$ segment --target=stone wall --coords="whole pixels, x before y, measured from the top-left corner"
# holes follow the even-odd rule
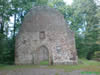
[[[21,35],[20,34],[20,39],[19,39],[15,42],[17,43],[16,46],[16,57],[17,55],[16,60],[17,60],[16,63],[22,63],[23,65],[23,62],[27,64],[31,64],[34,63],[36,64],[35,60],[38,60],[38,55],[41,56],[39,55],[41,54],[36,55],[36,53],[39,47],[44,46],[46,46],[47,47],[49,52],[51,56],[47,55],[50,57],[48,58],[52,57],[53,61],[54,64],[58,63],[62,63],[67,64],[69,62],[77,62],[77,53],[76,53],[74,41],[75,41],[74,38],[74,36],[73,38],[70,34],[69,36],[66,32],[57,32],[54,31],[50,32],[45,32],[45,39],[41,40],[40,40],[39,36],[39,32],[31,33],[25,33]],[[49,60],[51,60],[50,58]]]
[[[41,63],[39,62],[48,58],[49,64],[67,64],[71,63],[72,64],[77,63],[77,54],[76,50],[75,45],[74,33],[68,28],[68,24],[67,26],[66,23],[62,14],[61,14],[56,10],[52,8],[46,7],[34,7],[36,8],[32,8],[30,12],[26,15],[23,23],[20,29],[19,33],[16,38],[16,43],[15,56],[15,63],[18,64],[37,64]],[[47,52],[42,52],[45,51],[46,51],[47,49]],[[42,50],[41,48],[42,46]],[[46,53],[48,54],[45,54]]]

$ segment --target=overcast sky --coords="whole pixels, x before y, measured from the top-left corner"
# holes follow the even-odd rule
[[[71,5],[73,1],[74,0],[64,0],[65,3]]]

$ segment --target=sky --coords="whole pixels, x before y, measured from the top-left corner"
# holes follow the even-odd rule
[[[64,0],[65,3],[69,5],[71,5],[73,1],[74,0]]]

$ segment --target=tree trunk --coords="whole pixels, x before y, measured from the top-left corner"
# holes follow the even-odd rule
[[[15,40],[15,36],[16,28],[16,14],[14,14],[14,24],[13,35],[13,40]]]

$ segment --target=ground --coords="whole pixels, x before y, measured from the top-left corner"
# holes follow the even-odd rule
[[[80,72],[82,71],[79,70],[71,72],[65,72],[64,70],[52,69],[48,69],[38,68],[32,69],[33,68],[29,69],[18,69],[10,71],[4,71],[0,72],[0,75],[80,75],[81,73]]]
[[[42,61],[41,65],[18,65],[20,66],[16,65],[11,66],[1,65],[0,68],[0,75],[100,75],[100,62],[93,61],[83,60],[79,60],[80,64],[76,65],[62,65],[50,66],[46,65],[47,63],[48,62],[44,63]]]

